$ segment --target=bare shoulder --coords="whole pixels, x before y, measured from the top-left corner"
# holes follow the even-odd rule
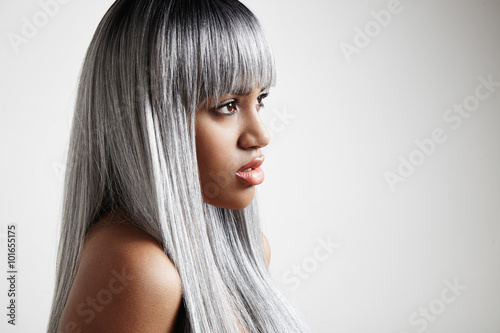
[[[87,234],[77,273],[61,318],[59,332],[78,332],[82,333],[91,332],[172,332],[182,299],[181,281],[178,272],[159,244],[151,237],[141,230],[129,225],[108,220],[96,224]]]
[[[262,243],[262,247],[265,261],[267,266],[269,266],[271,258],[271,250],[270,245],[266,237],[262,231],[261,233]]]

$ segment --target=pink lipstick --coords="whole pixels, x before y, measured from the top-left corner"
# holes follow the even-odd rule
[[[241,168],[236,172],[236,176],[240,179],[252,185],[257,185],[261,184],[264,180],[264,172],[260,167],[264,160],[264,156],[260,156]]]

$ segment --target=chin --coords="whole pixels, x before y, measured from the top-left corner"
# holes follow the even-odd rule
[[[255,195],[255,186],[252,186],[242,191],[238,191],[238,193],[225,193],[225,195],[213,198],[204,198],[204,202],[211,205],[222,208],[227,209],[238,210],[243,209],[249,206],[253,200]]]

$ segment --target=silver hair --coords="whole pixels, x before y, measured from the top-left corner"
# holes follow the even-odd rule
[[[216,100],[226,93],[244,93],[256,88],[267,88],[275,83],[274,59],[257,18],[237,0],[117,0],[102,19],[89,46],[81,72],[68,155],[55,290],[48,332],[56,332],[76,272],[85,234],[103,214],[117,208],[123,209],[137,227],[145,231],[160,243],[178,270],[182,283],[183,306],[185,311],[183,332],[237,332],[239,323],[249,332],[308,332],[306,326],[272,281],[263,259],[260,229],[256,200],[242,210],[221,209],[203,202],[196,157],[195,122],[196,111],[209,99]]]

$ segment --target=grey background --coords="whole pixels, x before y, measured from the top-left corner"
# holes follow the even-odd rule
[[[266,180],[257,190],[265,231],[272,248],[271,272],[287,296],[293,300],[315,333],[405,332],[500,333],[500,201],[500,87],[496,87],[456,129],[447,110],[472,99],[481,76],[500,83],[500,1],[459,1],[401,0],[385,26],[378,25],[371,11],[386,11],[392,1],[280,1],[244,0],[261,20],[275,52],[278,69],[278,84],[271,92],[262,115],[274,138],[264,151]],[[52,295],[58,223],[60,211],[63,169],[78,75],[83,57],[97,24],[112,1],[65,1],[16,52],[9,40],[8,33],[22,34],[23,17],[31,21],[43,9],[38,1],[0,1],[0,6],[0,152],[2,157],[0,203],[0,258],[5,258],[5,236],[8,223],[18,224],[19,275],[18,324],[15,329],[6,324],[6,315],[0,322],[0,332],[43,332],[46,324]],[[401,157],[421,164],[391,190],[384,173],[397,173]],[[342,42],[355,46],[356,27],[371,32],[370,43],[347,59],[341,49]],[[445,138],[426,156],[414,141],[425,142],[437,127]],[[6,279],[1,278],[0,304],[7,304]],[[6,275],[6,259],[1,260],[2,273]],[[460,284],[461,290],[448,285]]]

